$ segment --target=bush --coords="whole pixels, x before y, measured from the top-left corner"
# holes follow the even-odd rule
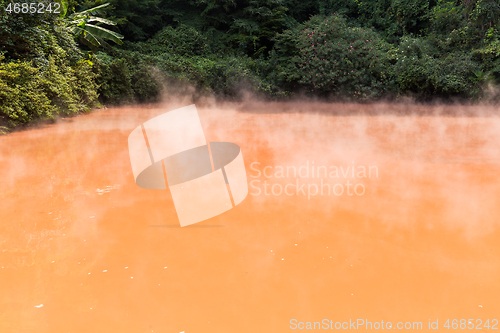
[[[378,34],[370,29],[348,27],[345,20],[339,15],[335,14],[328,17],[314,17],[304,25],[302,29],[296,33],[298,53],[294,60],[301,77],[299,82],[313,93],[344,95],[361,99],[374,98],[380,96],[388,87],[389,79],[386,75],[389,71],[390,64],[385,54],[391,47],[380,38]]]
[[[209,53],[209,49],[208,40],[202,34],[192,27],[191,27],[182,24],[175,28],[168,26],[156,34],[146,45],[151,46],[152,50],[159,50],[160,53],[168,53],[187,56],[197,56]]]
[[[99,95],[102,102],[106,103],[115,104],[131,102],[133,100],[134,94],[132,87],[132,83],[127,61],[124,58],[118,59],[113,58],[102,52],[98,52],[95,56],[95,71],[97,75],[97,83],[99,87]]]
[[[456,96],[471,97],[477,93],[477,85],[471,77],[475,71],[479,71],[481,67],[478,63],[473,61],[470,53],[460,51],[444,53],[434,53],[430,45],[421,39],[409,38],[403,38],[397,49],[392,52],[389,56],[395,63],[392,69],[393,74],[399,86],[400,91],[404,93],[409,92],[424,95],[440,95],[444,97]]]
[[[88,110],[97,100],[97,87],[95,83],[96,76],[92,71],[92,62],[83,60],[83,52],[79,50],[75,41],[69,31],[63,28],[64,24],[56,15],[44,14],[37,15],[9,14],[3,11],[0,16],[0,111],[1,123],[6,124],[12,127],[39,119],[50,119],[59,114],[72,114]]]
[[[0,62],[0,116],[11,126],[31,121],[38,118],[52,118],[56,110],[55,106],[51,104],[51,102],[44,90],[45,85],[38,69],[25,62],[9,63]],[[1,55],[0,61],[4,59]]]
[[[0,55],[0,115],[8,125],[12,127],[38,119],[51,119],[58,114],[69,114],[87,111],[97,98],[96,88],[94,81],[95,74],[92,73],[90,64],[84,61],[77,63],[74,67],[58,64],[54,58],[50,56],[46,68],[36,68],[31,62],[4,62],[4,57]]]

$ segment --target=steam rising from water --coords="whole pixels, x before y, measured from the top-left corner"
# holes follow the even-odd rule
[[[494,254],[498,247],[500,204],[500,119],[494,106],[429,106],[405,104],[350,104],[310,102],[264,102],[249,100],[223,103],[210,99],[199,100],[197,106],[207,141],[232,141],[241,147],[249,180],[267,181],[284,186],[298,180],[306,185],[319,182],[318,178],[258,176],[249,166],[256,161],[261,172],[264,167],[313,165],[330,167],[377,166],[379,176],[369,178],[341,177],[324,181],[362,183],[366,190],[362,196],[252,195],[230,212],[196,226],[180,229],[169,191],[151,191],[135,187],[127,151],[127,136],[136,126],[157,115],[190,104],[190,100],[170,98],[162,104],[113,108],[0,137],[0,209],[3,215],[0,236],[2,265],[12,270],[25,269],[16,282],[7,282],[22,288],[24,282],[29,288],[23,293],[13,289],[4,293],[6,303],[18,299],[27,304],[43,304],[46,310],[54,303],[65,304],[71,314],[91,308],[119,318],[116,302],[95,295],[113,295],[124,301],[123,289],[140,296],[138,301],[145,309],[160,308],[174,321],[187,320],[185,299],[207,306],[202,285],[215,286],[223,296],[245,295],[252,309],[258,304],[274,304],[267,294],[315,284],[327,290],[334,280],[343,287],[348,276],[352,284],[361,284],[364,280],[343,267],[344,261],[364,260],[378,264],[365,264],[364,271],[377,276],[389,269],[410,276],[410,272],[392,262],[396,256],[409,267],[425,267],[439,281],[440,273],[463,274],[463,283],[492,283],[499,274],[499,264]],[[319,294],[312,286],[308,293],[299,293],[283,307],[287,315],[300,309],[312,313]],[[39,323],[45,320],[30,313],[13,311],[9,315],[18,322]],[[420,314],[433,307],[410,292]],[[297,267],[307,267],[306,271],[322,268],[323,276],[297,272]],[[138,323],[147,311],[135,308],[132,322]],[[63,296],[49,296],[48,288],[50,280],[58,282],[51,290]],[[378,314],[377,309],[368,310],[360,305],[356,308],[363,314]],[[172,287],[166,295],[155,290],[159,285]],[[232,299],[245,314],[248,304]],[[275,261],[294,264],[277,270]],[[391,306],[389,300],[381,298],[386,310]],[[121,276],[124,267],[128,267],[126,279]],[[332,261],[328,269],[324,257]],[[45,278],[54,267],[56,273]],[[106,278],[96,274],[105,270]],[[174,307],[174,301],[182,303],[179,308]],[[397,292],[397,286],[387,292]]]

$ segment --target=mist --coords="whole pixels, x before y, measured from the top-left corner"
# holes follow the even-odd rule
[[[58,304],[70,313],[67,319],[53,323],[30,308],[22,311],[6,310],[12,321],[28,329],[31,322],[62,328],[83,313],[98,310],[117,321],[127,316],[131,327],[123,327],[124,332],[140,328],[148,310],[160,318],[167,307],[170,320],[186,319],[185,308],[194,303],[204,304],[194,311],[201,317],[226,323],[219,312],[202,310],[211,303],[223,308],[227,300],[249,311],[262,301],[278,307],[278,302],[269,296],[270,290],[289,302],[282,310],[288,314],[300,309],[309,314],[321,312],[321,286],[327,283],[344,283],[348,275],[357,293],[365,293],[364,303],[348,303],[367,315],[381,315],[381,310],[371,307],[373,294],[388,305],[391,298],[364,286],[365,276],[350,271],[359,265],[374,278],[381,291],[404,293],[420,307],[417,316],[424,316],[439,307],[424,308],[417,290],[411,291],[405,288],[415,282],[414,269],[418,266],[434,278],[423,282],[433,292],[445,287],[445,276],[459,274],[468,282],[492,286],[500,271],[497,257],[500,208],[500,120],[497,107],[489,105],[438,105],[375,103],[370,104],[336,103],[302,100],[283,102],[261,100],[248,94],[242,101],[220,101],[213,97],[200,98],[195,102],[207,141],[229,141],[240,145],[249,181],[262,190],[259,194],[252,186],[245,201],[226,213],[190,227],[180,228],[169,190],[145,190],[135,185],[128,156],[127,137],[132,130],[150,118],[192,103],[191,97],[165,96],[163,103],[109,108],[0,136],[0,154],[2,230],[0,237],[4,283],[14,287],[4,292],[5,299],[24,304]],[[301,176],[291,173],[276,177],[278,167],[298,169],[307,165],[339,170],[336,177]],[[307,193],[322,184],[362,184],[357,193]],[[376,167],[377,173],[358,177],[360,167]],[[384,286],[397,278],[403,275],[407,281],[391,289]],[[284,192],[286,184],[304,184],[304,193],[289,185],[289,195]],[[305,293],[286,294],[298,285],[309,290]],[[345,302],[352,302],[351,292],[336,297]],[[269,319],[263,310],[253,310],[254,315]],[[398,314],[405,315],[415,308],[401,307]],[[221,297],[216,301],[207,286]],[[133,305],[122,291],[136,299]],[[238,320],[244,320],[244,311],[238,311]],[[267,195],[262,182],[269,182]],[[181,303],[176,310],[173,299]]]

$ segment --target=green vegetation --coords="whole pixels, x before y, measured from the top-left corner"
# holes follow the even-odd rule
[[[72,114],[86,111],[100,103],[111,104],[158,101],[164,91],[181,92],[188,87],[196,87],[195,93],[225,98],[237,98],[244,89],[271,98],[284,98],[298,93],[310,96],[361,101],[410,96],[422,100],[437,98],[444,99],[493,100],[500,80],[500,3],[496,0],[293,0],[110,0],[62,1],[64,12],[57,14],[48,12],[32,14],[5,10],[12,1],[0,0],[0,128],[11,127],[38,119],[52,118],[59,114]]]
[[[88,60],[78,46],[65,21],[58,16],[50,13],[28,15],[20,13],[8,13],[2,9],[0,17],[0,125],[3,129],[23,124],[39,119],[51,119],[60,114],[68,115],[89,110],[96,103],[98,95],[98,88],[92,62]],[[0,7],[5,8],[7,3],[0,0]]]
[[[110,4],[106,2],[106,4],[100,5],[87,10],[71,14],[65,23],[67,28],[84,44],[94,50],[103,44],[105,40],[110,40],[118,44],[124,44],[121,40],[124,36],[95,24],[96,23],[102,23],[108,25],[116,25],[116,22],[99,17],[94,16],[92,15]]]

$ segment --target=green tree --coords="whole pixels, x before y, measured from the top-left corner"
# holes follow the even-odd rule
[[[311,18],[300,30],[296,30],[298,54],[294,59],[298,70],[301,75],[300,83],[313,92],[330,94],[330,93],[347,95],[355,98],[364,99],[380,96],[387,87],[390,65],[385,55],[391,47],[381,39],[379,34],[369,29],[348,26],[346,20],[341,16],[336,14],[324,18],[319,16]]]

